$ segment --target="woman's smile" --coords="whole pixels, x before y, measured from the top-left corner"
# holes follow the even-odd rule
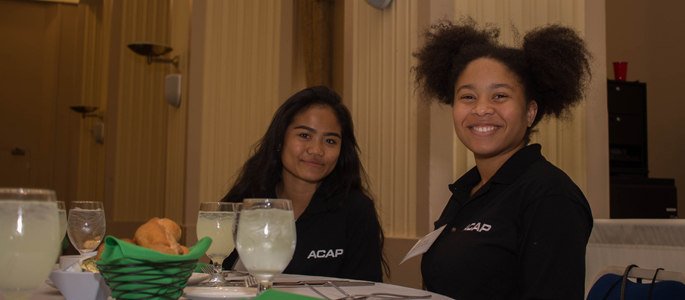
[[[478,133],[490,133],[500,128],[502,126],[488,125],[475,125],[471,126],[469,126],[467,127]]]
[[[320,163],[316,161],[313,161],[301,160],[305,163],[310,166],[315,167],[322,167],[325,165],[322,163]]]

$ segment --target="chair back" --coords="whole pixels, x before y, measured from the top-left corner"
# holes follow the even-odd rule
[[[635,264],[641,267],[654,269],[662,267],[669,271],[685,272],[685,239],[681,238],[685,235],[685,219],[595,219],[592,234],[587,246],[586,267],[586,294],[593,285],[593,280],[600,271],[607,266],[619,266],[623,270],[627,265]]]
[[[650,300],[680,300],[685,299],[685,273],[680,272],[668,271],[661,269],[652,269],[640,268],[635,265],[631,265],[627,267],[615,266],[605,267],[596,277],[586,299],[589,300],[635,300],[639,299]],[[648,279],[646,283],[641,282],[644,279]]]

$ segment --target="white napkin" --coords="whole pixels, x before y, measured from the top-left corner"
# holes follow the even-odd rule
[[[97,255],[97,252],[90,252],[84,254],[79,257],[77,261],[65,268],[64,271],[69,272],[82,272],[82,268],[81,267],[83,263],[83,261],[87,259],[96,255]]]

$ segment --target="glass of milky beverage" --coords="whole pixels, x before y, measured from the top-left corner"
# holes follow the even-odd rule
[[[236,212],[234,203],[224,202],[205,202],[200,204],[197,226],[197,235],[198,239],[209,236],[213,242],[205,254],[212,260],[214,268],[214,273],[211,280],[198,284],[202,286],[225,286],[226,282],[222,273],[222,261],[231,254],[234,249],[233,227],[236,217]]]
[[[236,248],[243,263],[251,275],[260,281],[258,288],[258,293],[271,288],[274,277],[282,273],[292,258],[296,244],[296,236],[295,221],[291,201],[284,199],[244,199],[240,214],[236,237]]]
[[[67,231],[70,241],[75,248],[82,255],[89,252],[95,251],[104,237],[106,228],[105,214],[102,202],[94,201],[73,201],[68,214],[67,225]]]
[[[0,264],[2,271],[0,271],[0,290],[6,299],[29,299],[30,295],[47,279],[58,257],[62,239],[59,235],[59,219],[55,191],[39,189],[7,188],[0,188]]]

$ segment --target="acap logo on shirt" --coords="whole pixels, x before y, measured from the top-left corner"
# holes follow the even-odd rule
[[[490,224],[482,223],[482,225],[479,221],[478,223],[472,223],[467,226],[463,231],[475,231],[479,232],[488,231],[493,227]]]
[[[314,258],[314,259],[319,258],[326,258],[331,257],[335,258],[339,256],[339,255],[343,255],[343,249],[332,249],[328,250],[312,250],[308,256],[307,259]]]

